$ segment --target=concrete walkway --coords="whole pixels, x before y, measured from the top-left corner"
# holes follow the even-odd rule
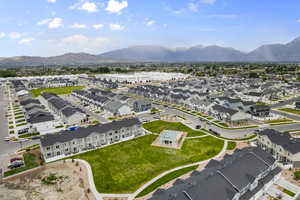
[[[215,156],[214,157],[207,160],[202,161],[174,168],[165,172],[154,178],[140,187],[138,190],[131,194],[109,194],[99,193],[96,188],[95,185],[92,171],[91,167],[88,162],[78,159],[75,160],[81,163],[86,167],[89,181],[90,189],[92,193],[93,193],[97,200],[102,200],[107,197],[113,198],[120,197],[128,198],[128,200],[132,200],[142,191],[147,187],[158,180],[159,179],[168,174],[175,171],[185,168],[189,167],[203,164],[208,163],[211,159],[215,159],[222,156],[225,152],[226,151],[228,142],[224,141],[223,149]],[[198,136],[196,137],[201,137],[199,136]]]

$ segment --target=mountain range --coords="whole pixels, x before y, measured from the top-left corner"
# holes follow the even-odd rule
[[[122,49],[115,50],[98,55],[94,55],[85,53],[68,53],[63,55],[50,57],[35,57],[25,56],[4,58],[0,58],[0,66],[19,66],[58,65],[72,65],[81,64],[79,65],[118,62],[300,62],[300,37],[286,44],[274,44],[264,45],[252,51],[247,53],[231,48],[227,48],[219,46],[195,46],[190,48],[170,49],[165,47],[148,45],[142,46],[134,46]]]

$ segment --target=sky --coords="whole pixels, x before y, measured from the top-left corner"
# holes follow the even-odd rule
[[[98,54],[115,49],[138,45],[157,45],[172,48],[179,48],[200,45],[218,45],[226,47],[232,47],[247,52],[252,50],[264,44],[277,43],[286,43],[300,36],[300,0],[294,0],[160,0],[0,0],[0,57],[21,56],[53,56],[71,52],[84,52],[94,54]]]

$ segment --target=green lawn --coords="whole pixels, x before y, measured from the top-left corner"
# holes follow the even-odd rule
[[[29,134],[25,134],[19,135],[19,138],[27,138],[35,136],[39,136],[41,134],[39,133],[27,133]]]
[[[34,97],[38,97],[40,95],[44,92],[58,94],[56,95],[68,94],[72,93],[75,90],[79,90],[84,88],[84,86],[71,86],[69,87],[65,87],[49,88],[42,88],[31,90],[31,94],[32,93]]]
[[[299,115],[300,115],[300,110],[298,110],[290,108],[281,108],[277,110],[282,111],[294,114]]]
[[[205,133],[201,131],[192,130],[192,129],[183,124],[179,122],[168,122],[160,120],[157,120],[152,122],[146,123],[142,126],[147,130],[153,133],[159,133],[163,131],[164,130],[172,130],[186,132],[188,133],[188,137],[198,136],[205,135]]]
[[[136,196],[138,197],[142,197],[146,195],[163,185],[187,173],[197,169],[198,167],[198,165],[190,167],[189,167],[178,170],[177,170],[166,175],[156,181],[147,187],[141,192]]]
[[[293,120],[285,118],[283,119],[269,120],[264,121],[264,123],[269,124],[281,123],[292,122]]]
[[[156,139],[157,135],[148,135],[136,139],[103,148],[72,157],[85,160],[90,163],[93,172],[95,184],[99,192],[104,193],[131,193],[135,191],[143,184],[167,170],[180,166],[208,159],[218,154],[222,150],[224,143],[223,141],[212,137],[208,137],[186,140],[183,145],[182,149],[178,150],[151,146],[152,142]]]
[[[295,193],[287,189],[284,189],[281,191],[292,197],[296,196],[295,195]]]
[[[37,163],[37,159],[35,155],[30,153],[26,153],[24,154],[23,154],[25,165],[26,166],[14,169],[4,172],[4,177],[9,176],[25,171],[36,167],[40,165]]]
[[[229,141],[228,143],[227,150],[234,150],[236,147],[236,142]]]

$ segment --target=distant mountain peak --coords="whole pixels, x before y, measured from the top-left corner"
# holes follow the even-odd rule
[[[253,62],[257,61],[264,62],[278,62],[282,61],[287,62],[300,62],[300,37],[299,37],[286,44],[275,44],[263,45],[248,53],[242,52],[233,48],[214,45],[207,46],[199,45],[188,48],[171,48],[155,45],[138,45],[107,52],[99,55],[94,55],[82,52],[80,53],[67,53],[62,55],[50,57],[41,57],[19,56],[8,58],[0,58],[0,66],[28,66],[51,65],[63,65],[72,64],[76,65],[97,64],[107,62],[146,62],[150,61],[165,62],[225,62],[230,61],[234,62],[247,61]]]

